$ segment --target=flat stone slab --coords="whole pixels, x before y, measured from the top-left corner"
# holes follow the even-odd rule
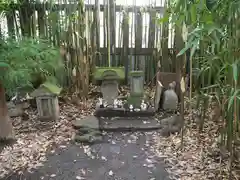
[[[169,135],[174,133],[178,133],[181,131],[182,123],[183,122],[180,117],[181,116],[175,115],[168,117],[164,116],[160,118],[150,117],[127,117],[129,118],[123,117],[105,118],[103,117],[99,118],[100,131],[101,130],[112,132],[135,131],[149,131],[158,130],[161,134],[163,136],[169,136]]]
[[[151,118],[143,117],[122,117],[106,118],[100,117],[102,118],[99,118],[100,129],[102,130],[109,131],[139,131],[137,130],[147,131],[159,129],[161,129],[161,122],[158,120],[152,117]]]
[[[83,128],[88,129],[99,129],[99,122],[98,118],[97,118],[94,116],[87,116],[86,118],[80,119],[80,118],[75,120],[73,123],[72,122],[74,128],[77,129]]]
[[[94,114],[97,117],[147,117],[154,116],[155,114],[155,110],[152,108],[150,108],[146,111],[141,111],[137,112],[135,111],[131,112],[122,108],[100,108],[96,110]]]
[[[75,142],[87,143],[91,144],[98,143],[102,142],[103,139],[101,135],[95,135],[90,133],[88,134],[83,135],[75,134],[75,135],[73,139]]]

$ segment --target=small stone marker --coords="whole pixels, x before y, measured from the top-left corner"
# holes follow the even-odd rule
[[[163,99],[163,109],[166,110],[176,110],[177,108],[178,101],[178,97],[175,91],[174,91],[176,84],[175,82],[169,84],[169,89],[164,92]]]
[[[142,100],[144,97],[144,72],[142,71],[132,71],[129,73],[130,79],[130,97],[129,95],[127,104],[134,106],[133,107],[133,109],[141,109],[141,104]]]
[[[51,83],[47,82],[43,84],[37,89],[31,93],[31,97],[37,98],[36,99],[37,109],[38,111],[39,119],[44,120],[55,120],[59,119],[59,112],[58,95],[60,94],[61,90],[59,87]]]
[[[132,74],[131,79],[131,93],[136,94],[142,95],[144,92],[144,79],[142,74],[141,73],[140,71],[139,74],[135,75]]]
[[[115,80],[103,80],[101,87],[101,92],[103,96],[103,100],[105,100],[106,101],[108,105],[113,105],[114,101],[118,96],[118,82]]]

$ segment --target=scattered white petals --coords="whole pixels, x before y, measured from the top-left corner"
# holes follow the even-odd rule
[[[55,175],[57,174],[51,174],[50,177],[52,177],[52,178],[57,176]]]
[[[113,171],[111,169],[108,174],[110,175],[108,176],[113,176]]]
[[[101,155],[101,159],[105,161],[107,161],[106,157],[102,156]]]

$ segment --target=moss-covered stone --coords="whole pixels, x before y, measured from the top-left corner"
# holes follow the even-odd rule
[[[123,67],[96,67],[94,74],[94,80],[100,80],[109,79],[120,80],[124,80],[125,78],[125,68]]]
[[[54,84],[49,82],[47,82],[43,83],[40,87],[44,87],[48,89],[51,93],[58,95],[59,95],[62,89],[63,88],[61,88]]]
[[[142,97],[140,96],[129,96],[127,102],[130,106],[130,104],[133,105],[134,108],[140,108],[140,106],[142,101]]]
[[[77,142],[88,143],[95,143],[102,140],[102,134],[99,130],[99,123],[98,119],[94,116],[89,116],[84,119],[78,119],[73,122],[73,126],[77,129],[75,135],[73,136],[73,140]]]
[[[132,76],[144,76],[144,72],[142,71],[130,71],[129,75]]]
[[[81,135],[83,135],[88,134],[93,136],[97,136],[101,135],[101,132],[98,130],[87,128],[80,128],[82,129],[78,129],[76,133],[76,134]]]
[[[80,135],[76,134],[74,138],[74,139],[76,142],[87,143],[94,143],[101,142],[102,140],[102,136],[94,136],[90,134]]]
[[[56,96],[60,94],[62,89],[63,88],[61,88],[54,84],[49,82],[46,82],[41,85],[40,86],[40,87],[32,92],[30,96],[35,97],[37,97],[47,95],[54,95]]]
[[[134,94],[134,93],[130,95],[127,99],[127,104],[132,104],[134,107],[139,108],[140,108],[140,106],[143,99],[145,101],[145,103],[149,102],[149,98],[147,94]]]
[[[74,128],[79,129],[99,129],[99,123],[98,119],[94,116],[89,116],[83,119],[75,119],[77,120],[73,121],[73,124]]]

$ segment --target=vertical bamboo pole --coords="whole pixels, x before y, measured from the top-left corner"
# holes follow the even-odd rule
[[[108,0],[108,12],[107,10],[108,18],[108,23],[107,32],[108,40],[107,44],[108,50],[108,66],[111,67],[111,63],[110,52],[110,0]]]

